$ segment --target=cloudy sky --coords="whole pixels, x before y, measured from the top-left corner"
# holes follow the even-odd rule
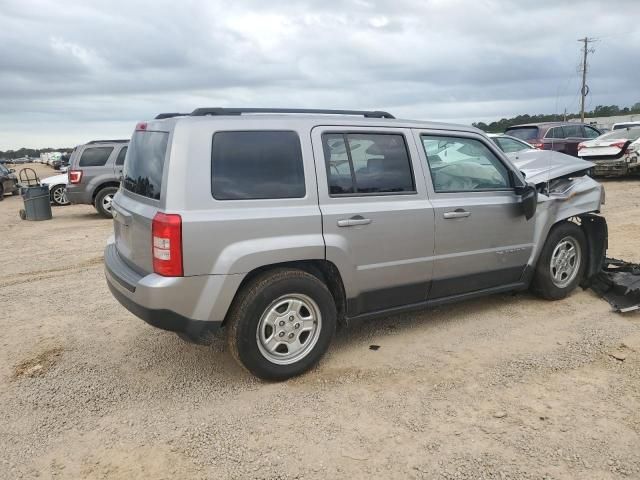
[[[460,122],[489,121],[521,113],[551,113],[578,110],[580,44],[575,40],[586,35],[598,38],[590,63],[588,108],[600,104],[630,105],[640,100],[640,0],[525,1],[475,0],[207,0],[140,1],[0,0],[0,148],[72,146],[96,138],[129,137],[136,122],[164,111],[188,111],[201,106],[263,106],[325,108],[385,109],[400,117]]]

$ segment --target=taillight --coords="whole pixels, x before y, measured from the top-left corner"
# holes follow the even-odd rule
[[[146,131],[147,129],[147,123],[145,122],[139,122],[136,126],[136,131]]]
[[[183,276],[182,249],[182,223],[180,215],[176,214],[167,214],[159,212],[153,217],[152,228],[152,242],[153,268],[154,272],[160,275],[170,277],[178,277]]]
[[[616,147],[620,149],[624,148],[624,147],[627,142],[625,141],[619,141],[611,144],[611,146]]]
[[[538,149],[542,149],[544,148],[544,144],[541,142],[531,142],[531,144],[534,148]]]
[[[69,170],[68,175],[68,179],[70,184],[76,184],[80,183],[83,174],[82,170]]]
[[[579,151],[587,146],[584,145],[584,143],[579,143],[577,147],[578,152]]]

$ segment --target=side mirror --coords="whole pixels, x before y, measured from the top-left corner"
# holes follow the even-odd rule
[[[525,216],[526,220],[531,219],[535,214],[537,208],[538,198],[538,193],[536,187],[533,185],[529,184],[527,185],[516,189],[516,194],[521,195],[521,201],[522,211]]]

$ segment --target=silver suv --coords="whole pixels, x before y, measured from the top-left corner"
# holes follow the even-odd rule
[[[119,187],[121,177],[129,140],[96,140],[75,148],[69,160],[68,179],[66,190],[66,199],[70,202],[76,204],[86,204],[93,205],[100,215],[111,219],[111,202]]]
[[[263,379],[282,380],[310,369],[325,354],[338,325],[503,291],[532,289],[546,299],[561,299],[600,270],[607,243],[606,222],[598,214],[603,198],[602,186],[584,174],[593,164],[576,159],[554,163],[553,157],[526,158],[523,165],[515,165],[482,131],[466,126],[399,120],[384,112],[217,108],[195,110],[191,115],[163,114],[161,118],[138,124],[129,144],[121,187],[113,200],[114,234],[105,251],[106,279],[113,294],[128,310],[152,325],[198,341],[222,327],[233,355],[248,371]]]

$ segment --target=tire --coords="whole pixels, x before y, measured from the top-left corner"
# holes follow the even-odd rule
[[[100,215],[106,218],[113,218],[110,208],[110,204],[113,197],[118,190],[118,187],[105,187],[98,192],[95,198],[94,202],[94,206]]]
[[[316,277],[304,271],[291,269],[277,269],[259,275],[243,288],[235,298],[227,317],[227,341],[233,357],[252,374],[264,380],[281,381],[301,374],[313,367],[327,350],[336,330],[337,316],[335,302],[326,285]]]
[[[0,184],[0,201],[4,200],[4,189],[3,185]]]
[[[61,206],[65,206],[70,204],[66,196],[66,185],[57,185],[51,189],[50,194],[51,201],[54,205]]]
[[[564,221],[554,226],[550,231],[535,269],[532,285],[532,289],[538,296],[550,300],[558,300],[566,297],[578,286],[584,275],[586,264],[587,240],[581,227],[572,222]]]

